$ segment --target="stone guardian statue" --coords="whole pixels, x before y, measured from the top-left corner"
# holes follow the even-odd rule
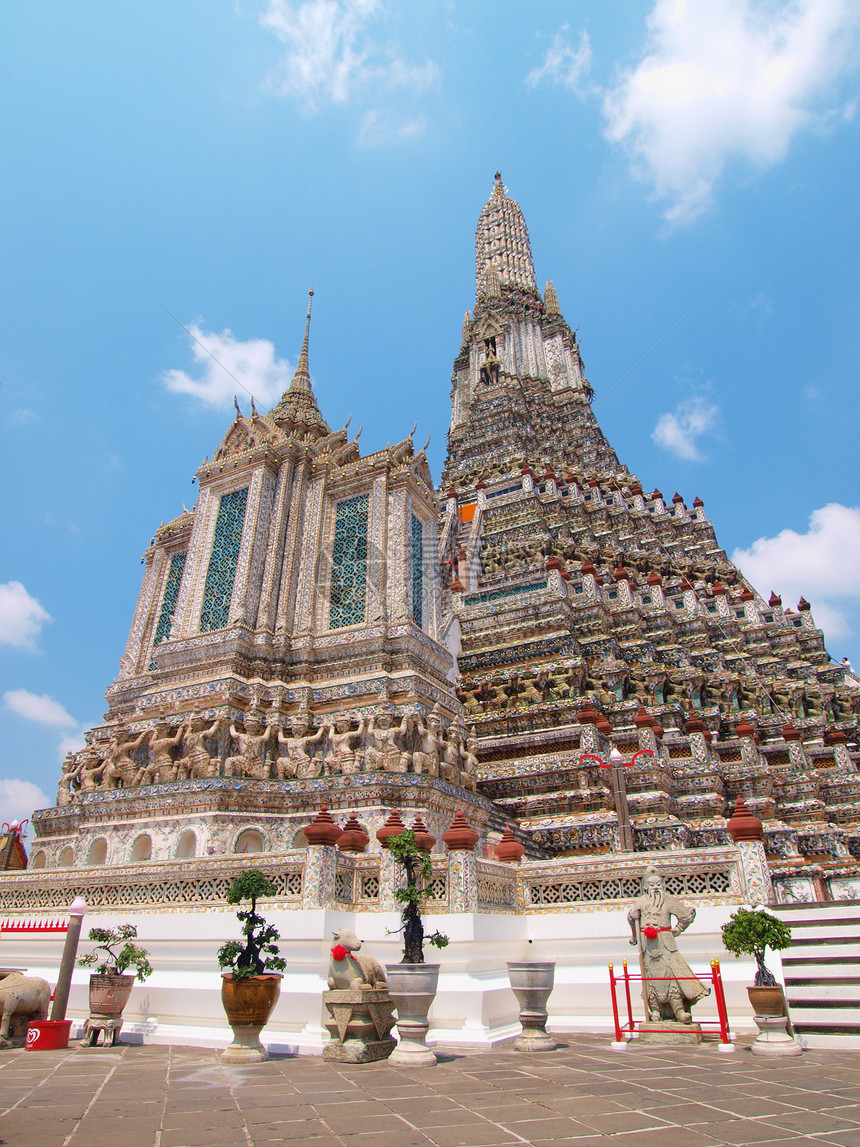
[[[692,1025],[691,1007],[700,999],[710,994],[710,989],[696,978],[678,950],[675,940],[694,920],[696,912],[677,897],[667,892],[662,877],[656,868],[650,866],[642,877],[640,892],[628,914],[632,935],[629,943],[638,946],[643,979],[643,993],[648,1019],[652,1022],[665,1022]],[[672,916],[677,921],[673,927]]]

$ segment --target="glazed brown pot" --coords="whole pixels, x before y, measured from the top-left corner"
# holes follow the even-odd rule
[[[268,1053],[259,1041],[259,1034],[268,1021],[280,994],[282,973],[268,973],[236,980],[231,973],[222,973],[221,999],[234,1036],[233,1043],[222,1053],[222,1059],[229,1063],[242,1063],[259,1062],[269,1058]]]
[[[92,974],[89,983],[89,1005],[91,1014],[118,1018],[122,1013],[129,999],[136,977],[132,975]]]
[[[747,991],[751,1005],[756,1015],[774,1015],[781,1016],[787,1014],[784,992],[782,986],[748,986]]]

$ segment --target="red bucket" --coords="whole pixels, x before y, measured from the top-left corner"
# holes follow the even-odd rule
[[[71,1024],[72,1020],[45,1020],[43,1021],[32,1021],[28,1026],[26,1041],[26,1050],[60,1050],[68,1047]]]

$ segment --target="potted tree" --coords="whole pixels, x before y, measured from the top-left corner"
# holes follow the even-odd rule
[[[84,1043],[94,1043],[100,1030],[104,1032],[105,1042],[115,1044],[122,1026],[122,1013],[129,999],[135,980],[144,981],[153,973],[147,951],[136,943],[137,927],[128,923],[112,928],[91,928],[87,938],[95,943],[94,949],[78,958],[78,965],[96,968],[89,981],[89,999],[90,1015],[84,1027]],[[134,974],[126,975],[127,969],[134,969]]]
[[[751,1005],[756,1015],[788,1015],[783,990],[765,963],[766,950],[780,951],[789,947],[791,940],[791,931],[789,926],[772,914],[762,909],[739,908],[722,928],[722,938],[725,948],[736,957],[751,955],[755,958],[757,966],[754,984],[747,989]]]
[[[381,842],[403,872],[404,884],[393,893],[401,908],[401,928],[396,931],[403,934],[404,947],[402,963],[387,965],[390,994],[396,1005],[399,1042],[390,1059],[391,1063],[412,1066],[434,1066],[437,1057],[427,1046],[428,1012],[436,993],[438,982],[439,964],[424,962],[424,941],[440,949],[448,945],[448,937],[438,931],[426,936],[421,914],[427,883],[432,877],[432,865],[429,854],[435,840],[427,832],[405,829],[397,834],[385,837]]]
[[[219,950],[217,956],[219,967],[223,969],[221,997],[234,1036],[233,1043],[223,1052],[222,1059],[229,1063],[259,1062],[269,1058],[268,1053],[260,1042],[259,1034],[268,1021],[280,994],[280,984],[286,961],[281,957],[276,943],[280,938],[279,932],[256,911],[257,899],[275,896],[277,890],[270,878],[257,869],[248,869],[231,882],[227,894],[227,902],[234,905],[250,900],[250,908],[236,911],[245,941],[229,940]]]

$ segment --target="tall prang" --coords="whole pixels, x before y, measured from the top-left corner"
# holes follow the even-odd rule
[[[622,845],[615,791],[599,761],[614,747],[627,761],[640,749],[652,750],[626,771],[629,812],[636,849],[678,849],[726,842],[726,814],[738,795],[763,819],[770,864],[784,895],[802,895],[812,878],[854,871],[860,851],[860,781],[856,780],[858,682],[829,657],[805,599],[792,610],[774,593],[765,601],[720,547],[701,500],[645,492],[640,481],[619,462],[595,418],[576,334],[563,317],[551,281],[540,297],[524,215],[497,176],[476,228],[476,305],[466,316],[452,378],[452,413],[442,492],[448,501],[439,526],[444,578],[443,625],[459,664],[458,694],[479,739],[480,788],[553,853],[613,852]]]
[[[360,813],[369,831],[381,827],[392,806],[417,812],[440,837],[457,808],[468,808],[473,824],[504,821],[476,791],[468,733],[451,687],[452,661],[441,635],[437,502],[425,453],[409,438],[364,457],[347,426],[332,432],[320,410],[311,383],[308,360],[309,302],[303,345],[291,385],[269,414],[239,410],[218,448],[196,471],[199,494],[195,506],[159,528],[144,555],[144,576],[118,677],[108,689],[105,722],[87,734],[87,746],[65,760],[55,808],[34,813],[33,867],[68,869],[173,861],[250,852],[281,853],[304,843],[303,827],[320,806]]]

